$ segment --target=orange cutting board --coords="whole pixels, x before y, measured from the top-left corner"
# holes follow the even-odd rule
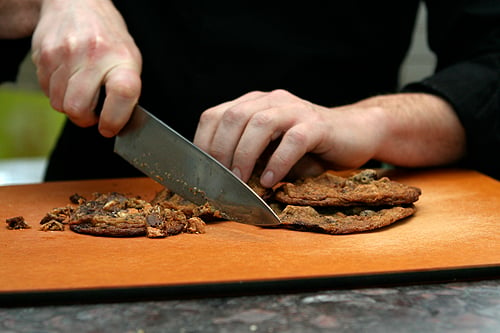
[[[108,238],[77,234],[69,230],[61,232],[44,232],[39,230],[39,220],[52,208],[65,206],[74,192],[88,197],[94,192],[116,191],[151,199],[162,186],[147,178],[60,182],[0,187],[0,238],[0,298],[31,294],[42,295],[101,290],[130,291],[137,288],[143,291],[149,289],[168,294],[177,288],[196,287],[196,293],[217,286],[240,286],[242,290],[255,288],[254,283],[272,283],[273,288],[280,288],[280,283],[303,281],[302,286],[323,285],[334,288],[336,282],[363,277],[381,277],[378,281],[392,282],[391,278],[414,274],[415,279],[424,279],[436,272],[473,272],[477,269],[496,274],[500,265],[500,182],[476,172],[464,170],[431,170],[427,171],[388,171],[391,178],[406,184],[420,187],[422,191],[415,215],[385,228],[376,231],[347,235],[335,235],[266,228],[232,222],[219,222],[208,224],[205,234],[183,234],[162,239],[134,238]],[[24,230],[7,230],[4,220],[21,214],[33,228]],[[454,279],[452,273],[443,277]]]

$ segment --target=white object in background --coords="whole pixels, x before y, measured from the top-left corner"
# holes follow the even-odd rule
[[[33,158],[22,158],[4,159],[0,159],[0,185],[11,185],[24,184],[39,183],[43,181],[43,177],[47,164],[47,159],[43,157],[35,157]]]

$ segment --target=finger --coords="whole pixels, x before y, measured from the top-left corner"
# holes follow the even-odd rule
[[[319,139],[314,130],[307,124],[301,123],[289,129],[284,135],[280,143],[273,154],[271,156],[266,167],[261,176],[261,184],[265,187],[271,187],[286,176],[295,164],[308,152],[313,150]]]
[[[285,111],[281,108],[270,108],[253,114],[243,132],[234,153],[231,169],[240,176],[243,181],[247,181],[250,177],[256,162],[272,141],[278,138],[281,134],[286,129],[293,123],[293,117],[288,118],[283,112]]]
[[[244,180],[248,179],[256,159],[261,152],[270,141],[273,135],[276,122],[273,115],[279,113],[279,108],[272,107],[277,104],[271,93],[255,95],[250,99],[247,98],[233,105],[225,111],[213,138],[210,153],[225,165],[231,167],[235,173]],[[235,166],[234,160],[235,154],[239,150],[239,154],[244,156],[250,154],[249,159],[243,166]],[[238,157],[237,163],[245,158]],[[282,122],[282,126],[287,126],[287,122]],[[245,140],[241,142],[243,136]]]
[[[106,89],[106,96],[99,121],[99,130],[102,135],[106,137],[114,137],[125,126],[139,98],[141,90],[141,85],[140,72],[135,68],[120,66],[110,71],[104,81]]]
[[[244,101],[248,101],[262,96],[265,93],[258,91],[254,91],[243,95],[233,100],[222,103],[206,110],[201,115],[197,127],[193,142],[196,145],[203,150],[209,152],[213,139],[215,133],[223,116],[225,111],[235,105]]]
[[[256,105],[248,102],[244,102],[232,106],[225,110],[214,133],[210,147],[209,153],[227,167],[231,166],[233,158],[233,154],[238,144],[249,119],[255,111]]]
[[[69,71],[67,67],[61,64],[59,67],[52,72],[49,79],[48,96],[50,100],[51,107],[57,111],[64,112],[64,100],[67,87],[67,82],[69,74]]]
[[[73,38],[65,38],[66,43],[62,44],[58,41],[62,36],[56,32],[50,33],[46,33],[46,31],[43,27],[37,26],[32,39],[32,51],[31,58],[37,69],[37,74],[40,85],[45,94],[49,97],[50,91],[51,79],[54,73],[62,68],[68,76],[67,76],[66,80],[68,79],[73,67],[74,62],[77,57],[79,50],[76,40]],[[44,26],[41,22],[40,26]]]
[[[35,64],[38,81],[42,90],[46,96],[50,97],[50,81],[52,76],[54,72],[58,69],[65,63],[62,59],[62,54],[53,50],[52,51],[48,48],[45,49],[37,48],[33,50],[32,57],[33,64]]]
[[[234,152],[232,165],[232,169],[238,171],[244,181],[249,179],[256,162],[265,150],[269,143],[279,137],[303,118],[309,119],[309,103],[302,100],[284,90],[275,90],[262,97],[251,101],[251,106],[257,110],[251,115]]]
[[[50,96],[50,92],[49,85],[50,87],[49,81],[50,83],[50,77],[45,71],[38,67],[37,67],[36,71],[36,75],[38,80],[39,85],[44,94],[48,97]]]
[[[49,97],[52,107],[57,110],[62,112],[66,112],[64,104],[66,93],[71,77],[77,73],[81,67],[82,50],[76,44],[74,40],[68,38],[68,43],[63,46],[55,47],[56,43],[50,37],[42,42],[44,43],[34,41],[33,44],[36,48],[33,52],[32,59],[37,69],[37,74],[40,85],[45,94]],[[86,91],[86,87],[80,91]]]
[[[63,110],[72,122],[81,127],[88,127],[96,124],[98,120],[97,116],[94,112],[94,106],[95,106],[102,80],[102,76],[97,71],[82,69],[69,78],[67,82],[66,92],[64,97]]]
[[[222,104],[215,107],[205,110],[201,115],[197,125],[196,131],[194,136],[193,143],[201,149],[209,153],[210,146],[212,142],[213,136],[221,119],[226,106],[230,103],[228,102]]]
[[[36,74],[40,87],[46,96],[49,96],[49,83],[50,75],[39,65],[40,63],[40,51],[37,49],[33,48],[33,49],[31,57],[32,61],[36,68]]]

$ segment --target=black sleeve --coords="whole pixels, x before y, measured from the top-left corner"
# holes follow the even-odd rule
[[[23,61],[31,47],[31,37],[27,38],[19,39],[0,39],[0,82],[12,81],[16,80],[20,64]]]
[[[453,107],[466,131],[467,141],[467,156],[462,162],[462,166],[473,168],[500,179],[500,0],[459,0],[437,1],[427,0],[429,45],[432,51],[436,54],[438,61],[435,73],[422,81],[410,84],[402,89],[407,92],[426,92],[435,94],[447,100]]]

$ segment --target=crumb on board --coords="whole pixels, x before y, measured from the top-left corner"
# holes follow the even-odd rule
[[[14,217],[6,219],[7,227],[7,229],[12,230],[28,229],[32,227],[31,226],[27,224],[23,216],[17,216],[15,217]]]

